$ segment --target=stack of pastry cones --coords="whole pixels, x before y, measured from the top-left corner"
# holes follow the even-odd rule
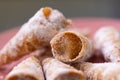
[[[5,80],[120,80],[120,62],[119,64],[120,58],[120,31],[112,27],[104,27],[97,31],[95,34],[93,41],[89,39],[89,34],[76,29],[69,29],[68,25],[69,26],[73,26],[71,22],[71,20],[65,18],[63,14],[59,11],[55,9],[53,9],[49,7],[45,7],[40,9],[37,13],[24,24],[16,35],[10,40],[8,42],[3,48],[0,52],[0,66],[2,66],[17,60],[21,58],[34,52],[34,54],[21,62],[12,69],[10,73],[6,76]],[[106,61],[106,63],[97,63],[87,62],[88,60],[89,59],[93,57],[95,49],[101,51]]]

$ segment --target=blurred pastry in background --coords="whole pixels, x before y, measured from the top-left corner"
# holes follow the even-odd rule
[[[120,78],[120,63],[119,62],[115,62],[113,63],[84,63],[80,64],[80,70],[82,70],[86,76],[88,80],[119,80]]]
[[[103,27],[101,28],[97,31],[96,32],[94,36],[94,43],[95,41],[94,45],[96,49],[101,51],[106,61],[117,62],[119,62],[120,60],[120,31],[117,29],[113,27],[105,26],[107,27]]]

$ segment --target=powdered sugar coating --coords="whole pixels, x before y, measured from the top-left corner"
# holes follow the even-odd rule
[[[64,31],[59,33],[55,36],[54,36],[50,42],[52,49],[53,56],[57,59],[61,61],[66,63],[70,63],[83,62],[92,56],[93,47],[91,41],[80,33],[75,31]],[[71,54],[66,50],[67,48],[70,52],[70,50],[73,50],[73,48],[74,45],[81,48],[78,52],[75,53],[71,51],[73,53]],[[73,45],[74,44],[72,47],[70,42],[69,44],[69,42],[64,42],[66,41],[65,38],[69,40],[70,41],[78,43],[76,44],[80,44],[81,45],[75,45],[74,43],[72,43]],[[75,36],[73,37],[74,39],[77,38],[77,39],[73,41],[69,38],[66,37],[72,37],[70,36]],[[73,58],[69,58],[68,59],[69,55],[74,56]],[[68,46],[70,47],[68,47],[65,49],[65,46]],[[65,36],[66,34],[70,34],[66,36]],[[77,48],[76,48],[76,51],[79,49]],[[76,54],[75,56],[72,54]],[[65,55],[67,56],[64,56]]]
[[[120,61],[120,41],[119,40],[116,40],[111,42],[106,42],[108,43],[105,47],[101,49],[103,53],[106,60],[115,62],[119,61],[118,62]]]
[[[46,79],[47,80],[61,80],[62,74],[68,74],[72,72],[72,74],[77,74],[79,74],[77,75],[76,76],[78,76],[79,75],[79,77],[81,77],[81,80],[85,80],[84,74],[80,71],[77,70],[72,67],[57,60],[52,58],[48,58],[44,60],[43,63],[43,69],[45,73]],[[77,79],[76,78],[76,77],[73,79],[75,80],[79,80]],[[62,79],[65,80],[67,79]]]
[[[37,80],[44,80],[44,76],[43,73],[42,68],[39,63],[39,62],[36,58],[32,57],[29,58],[23,61],[15,67],[14,68],[11,72],[7,75],[5,80],[11,80],[15,78],[17,79],[15,80],[25,79],[23,80],[27,79],[26,80],[28,79],[25,77],[34,78]],[[30,80],[32,80],[31,78]]]
[[[104,56],[107,61],[114,61],[112,62],[120,61],[120,40],[119,42],[120,38],[120,31],[112,27],[104,27],[102,28],[96,32],[94,39],[95,43],[94,46],[95,44],[95,48],[101,50]]]
[[[98,49],[102,48],[104,45],[105,44],[107,44],[105,43],[109,41],[110,42],[114,40],[119,40],[120,38],[120,31],[116,29],[111,26],[105,26],[101,28],[97,31],[96,32],[94,38],[95,44],[95,48]]]
[[[93,63],[95,64],[89,63],[85,63],[81,64],[81,69],[82,69],[89,80],[120,80],[120,63],[118,62],[114,62],[116,63]]]
[[[1,53],[0,56],[0,65],[4,65],[5,64],[13,61],[18,59],[27,54],[32,52],[33,51],[37,49],[40,49],[41,47],[48,46],[49,44],[49,42],[54,35],[57,34],[57,33],[61,28],[66,27],[67,27],[68,24],[66,24],[67,22],[67,20],[63,15],[62,13],[58,11],[51,8],[48,8],[51,10],[51,14],[50,14],[49,18],[47,18],[44,16],[43,9],[45,8],[41,8],[27,23],[25,23],[17,34],[4,46],[0,53]],[[66,23],[64,23],[65,21]]]

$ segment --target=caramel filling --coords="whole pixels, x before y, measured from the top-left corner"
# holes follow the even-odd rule
[[[43,7],[43,12],[45,17],[48,18],[49,17],[51,13],[51,9],[49,7],[45,7],[44,9]]]
[[[58,35],[54,38],[52,39],[55,39],[51,41],[51,45],[54,52],[58,59],[59,58],[61,60],[65,60],[66,61],[76,58],[79,54],[81,50],[82,46],[82,42],[79,37],[75,34],[70,32],[66,32]]]

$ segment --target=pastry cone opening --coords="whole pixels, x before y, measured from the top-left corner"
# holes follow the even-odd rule
[[[65,72],[67,73],[64,73],[56,77],[55,80],[86,80],[84,76],[78,73],[69,72]]]
[[[32,76],[25,74],[22,73],[22,74],[12,76],[5,80],[38,80],[36,78],[31,75]]]
[[[72,60],[76,58],[78,58],[76,57],[80,55],[80,50],[81,52],[83,45],[82,47],[82,42],[80,38],[80,37],[75,34],[71,32],[64,32],[62,33],[61,33],[57,35],[55,35],[57,36],[53,38],[50,43],[51,43],[52,51],[53,51],[55,56],[59,59],[64,61],[65,62],[71,61]]]
[[[51,9],[48,7],[44,7],[43,10],[44,15],[47,19],[51,13]]]
[[[6,77],[5,80],[44,80],[44,76],[43,72],[42,67],[40,64],[39,60],[36,58],[32,56],[33,57],[30,57],[20,63],[15,67],[13,69]]]

